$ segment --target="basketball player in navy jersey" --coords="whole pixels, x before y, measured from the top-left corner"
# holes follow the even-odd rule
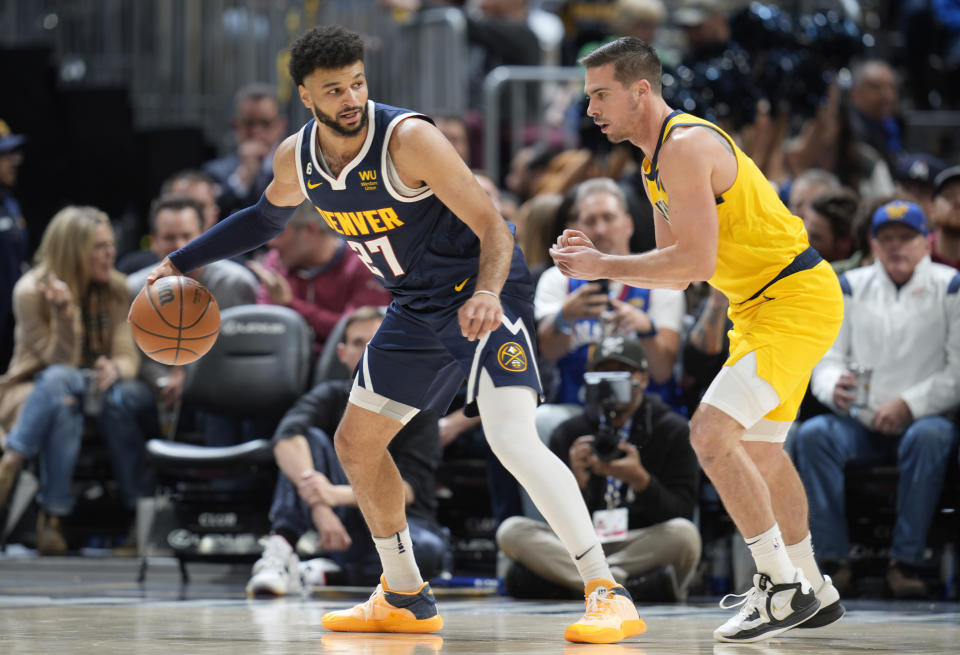
[[[258,246],[278,234],[297,205],[307,198],[395,298],[358,366],[348,407],[335,436],[336,449],[372,534],[383,565],[382,583],[367,602],[350,609],[326,614],[321,624],[329,630],[359,632],[433,632],[443,627],[434,596],[416,567],[406,524],[404,486],[386,447],[398,430],[420,410],[432,408],[443,414],[466,376],[469,402],[476,402],[491,448],[525,488],[573,557],[585,584],[587,613],[565,631],[566,640],[609,644],[642,632],[645,628],[627,591],[614,581],[572,473],[538,438],[533,418],[541,383],[536,369],[531,277],[510,229],[443,134],[424,115],[369,101],[360,36],[337,26],[321,26],[308,31],[291,47],[290,72],[313,119],[281,143],[274,158],[274,178],[258,203],[229,217],[163,261],[149,274],[148,281],[185,272]]]

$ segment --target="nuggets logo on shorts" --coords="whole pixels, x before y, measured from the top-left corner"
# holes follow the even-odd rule
[[[521,372],[527,370],[527,357],[525,352],[519,344],[515,342],[507,342],[500,347],[498,351],[498,362],[503,369],[513,372]]]

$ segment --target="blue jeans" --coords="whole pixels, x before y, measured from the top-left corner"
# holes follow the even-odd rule
[[[871,464],[896,461],[899,473],[896,510],[897,517],[893,533],[890,557],[916,566],[922,562],[928,534],[941,493],[945,474],[950,462],[950,456],[958,441],[957,428],[950,420],[939,416],[924,417],[912,423],[901,437],[872,432],[851,416],[818,415],[803,423],[795,435],[796,465],[806,490],[810,505],[811,533],[818,557],[824,560],[842,560],[847,558],[850,548],[845,507],[844,468],[853,461]]]
[[[381,572],[381,564],[368,529],[359,509],[354,507],[338,507],[333,509],[342,522],[352,541],[351,546],[345,551],[326,554],[343,569],[349,579],[349,584],[364,585],[376,584]],[[432,522],[408,515],[407,521],[416,560],[423,578],[428,580],[442,571],[445,557],[449,551],[447,530]],[[296,486],[281,472],[278,479],[270,512],[273,531],[286,530],[301,536],[313,526],[310,509],[297,493]],[[308,428],[306,436],[314,462],[315,470],[325,475],[333,484],[344,485],[349,483],[335,452],[332,440],[324,431],[317,428]]]
[[[69,514],[73,506],[72,486],[74,469],[80,449],[84,425],[83,403],[85,394],[85,381],[80,369],[58,364],[46,368],[37,375],[34,388],[25,402],[18,420],[7,439],[7,446],[27,459],[39,456],[40,489],[37,502],[50,514],[61,516]],[[144,431],[149,430],[155,402],[152,391],[138,380],[120,380],[104,392],[98,422],[101,433],[108,447],[115,475],[126,506],[133,509],[139,496],[149,492],[149,482],[144,463]]]

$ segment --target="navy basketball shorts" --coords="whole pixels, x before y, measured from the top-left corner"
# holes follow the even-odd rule
[[[351,403],[407,423],[419,410],[432,409],[444,416],[465,378],[467,382],[467,405],[475,401],[480,372],[486,370],[495,386],[526,386],[543,395],[537,367],[532,306],[528,300],[501,294],[503,317],[500,327],[479,340],[469,341],[462,336],[455,307],[438,312],[416,312],[391,304],[379,329],[367,346],[358,367],[350,397]]]

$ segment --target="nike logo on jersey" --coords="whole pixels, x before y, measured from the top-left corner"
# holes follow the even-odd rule
[[[312,183],[309,179],[307,182],[307,187],[310,189],[314,189],[321,185],[322,185],[322,181],[316,183]]]
[[[455,285],[454,288],[456,292],[461,292],[463,289],[465,285],[471,277],[468,277],[458,284]]]

